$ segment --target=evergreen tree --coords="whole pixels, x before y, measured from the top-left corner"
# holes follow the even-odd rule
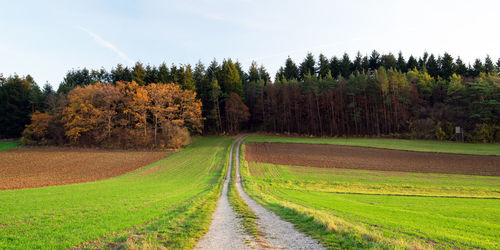
[[[248,76],[244,70],[243,70],[239,61],[237,61],[234,64],[240,76],[241,82],[242,82],[242,86],[246,86],[246,85],[248,82]]]
[[[146,83],[146,71],[142,63],[138,62],[137,62],[133,68],[132,73],[132,80],[139,84],[140,86],[144,86]]]
[[[288,80],[295,79],[299,79],[299,70],[297,66],[290,57],[288,57],[285,64],[284,73],[284,78]]]
[[[340,72],[343,77],[348,77],[352,72],[352,66],[351,62],[347,53],[344,53],[342,60],[340,63]]]
[[[424,64],[427,71],[432,77],[437,77],[439,74],[439,67],[438,63],[435,58],[433,54],[432,53],[429,57],[429,58],[425,64]]]
[[[193,75],[194,75],[194,78],[195,84],[198,94],[203,91],[202,88],[202,82],[204,78],[206,70],[205,71],[205,67],[201,61],[198,61],[198,62],[195,67]]]
[[[395,69],[397,66],[397,61],[393,54],[391,53],[389,53],[389,54],[381,56],[381,64],[384,68],[389,69]]]
[[[363,68],[362,63],[363,58],[360,52],[358,51],[356,56],[353,62],[353,71],[362,72],[363,72]]]
[[[284,68],[282,67],[280,67],[277,72],[275,76],[275,83],[281,83],[285,78]]]
[[[418,61],[412,56],[414,55],[410,55],[410,56],[407,63],[407,67],[408,71],[410,71],[418,68],[419,66]]]
[[[172,82],[171,80],[170,71],[165,62],[163,62],[158,68],[158,81],[162,83],[167,83]]]
[[[326,76],[330,70],[330,67],[328,59],[322,54],[320,54],[319,57],[319,62],[318,73],[319,77],[323,78],[326,77]]]
[[[0,88],[0,115],[0,138],[19,138],[23,130],[30,120],[29,117],[32,111],[32,101],[30,101],[30,91],[33,82],[29,79],[24,78],[14,75],[4,80],[4,82]]]
[[[484,72],[489,73],[495,73],[496,71],[495,66],[489,55],[487,55],[485,59],[484,68]]]
[[[132,74],[128,67],[123,67],[123,65],[119,64],[118,63],[117,67],[112,69],[111,72],[111,78],[114,83],[118,82],[119,81],[123,81],[128,82],[132,81]],[[59,89],[58,92],[59,94]]]
[[[243,93],[243,89],[242,82],[240,78],[240,74],[237,68],[230,58],[223,61],[220,73],[218,80],[222,91],[226,96],[230,94],[228,93],[235,92],[241,96]]]
[[[397,63],[395,64],[397,64],[396,68],[402,72],[407,72],[408,70],[406,62],[401,51],[398,54]]]
[[[210,81],[212,81],[214,79],[218,79],[220,72],[220,67],[215,58],[210,64],[206,71],[206,78]]]
[[[183,66],[183,73],[182,82],[180,83],[183,89],[191,90],[192,91],[196,92],[196,83],[194,77],[194,75],[190,64],[189,64],[185,66],[185,70]]]
[[[424,71],[428,70],[427,69],[427,65],[429,57],[429,56],[428,52],[424,52],[423,56],[418,60],[419,64],[419,68],[417,69]]]
[[[370,56],[369,61],[369,66],[371,70],[375,70],[379,68],[381,65],[381,61],[380,54],[375,50],[373,50]]]
[[[251,82],[256,82],[260,80],[259,69],[257,67],[257,63],[254,61],[252,61],[252,62],[249,69],[248,76],[248,81]]]
[[[367,55],[363,56],[362,63],[362,68],[364,72],[368,72],[370,67],[369,65],[369,61],[367,56],[365,56]]]
[[[456,68],[455,70],[456,74],[457,74],[461,76],[468,76],[468,72],[467,67],[463,62],[459,56],[456,60],[456,64],[455,62]]]
[[[331,59],[330,64],[330,69],[332,76],[337,77],[340,75],[341,75],[341,69],[340,62],[336,56],[335,56]]]
[[[316,63],[313,55],[311,54],[313,53],[308,53],[306,57],[302,63],[300,65],[299,71],[299,75],[300,79],[304,79],[304,76],[308,74],[315,76],[316,72],[315,65]]]
[[[158,83],[160,79],[159,78],[159,74],[157,68],[154,66],[152,67],[149,65],[146,66],[146,71],[145,80],[146,84],[154,83]]]
[[[28,96],[30,107],[31,105],[31,113],[35,112],[36,110],[40,111],[42,107],[43,103],[43,96],[42,92],[39,87],[30,75],[27,75],[26,78],[27,81],[30,82],[29,96]]]
[[[484,72],[484,67],[480,59],[476,59],[471,70],[470,75],[474,77],[478,77],[481,72]]]
[[[448,79],[454,74],[456,69],[456,65],[454,63],[453,59],[451,55],[445,52],[442,58],[440,58],[440,64],[439,62],[440,67],[439,74],[443,79]]]
[[[262,64],[259,68],[259,75],[260,79],[264,81],[264,85],[266,85],[271,82],[271,79],[269,74],[263,65]]]

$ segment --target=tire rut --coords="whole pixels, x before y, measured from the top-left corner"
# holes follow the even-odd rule
[[[259,231],[264,234],[263,239],[270,244],[269,248],[276,249],[325,249],[318,241],[296,230],[293,224],[283,220],[274,213],[268,210],[248,196],[243,190],[241,186],[241,181],[239,167],[239,163],[240,147],[244,139],[244,138],[237,139],[236,152],[236,187],[240,196],[241,196],[258,218],[257,220]]]
[[[212,215],[212,221],[208,232],[200,240],[194,249],[254,249],[258,247],[253,237],[247,234],[244,230],[241,220],[236,215],[228,200],[228,187],[231,176],[233,149],[238,141],[236,139],[231,146],[231,149],[229,157],[229,164],[226,178],[223,185],[222,191],[214,212]]]

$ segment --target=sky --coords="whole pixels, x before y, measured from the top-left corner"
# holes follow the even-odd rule
[[[197,0],[169,1],[151,0],[139,1],[125,0],[115,1],[95,0],[49,1],[2,1],[0,5],[3,11],[0,15],[0,72],[5,76],[31,74],[39,85],[50,83],[56,89],[68,70],[86,68],[110,70],[118,64],[133,66],[137,60],[145,64],[158,65],[163,62],[170,64],[196,64],[199,60],[206,65],[215,58],[219,63],[225,58],[237,59],[246,71],[253,60],[264,65],[272,77],[289,56],[297,63],[301,62],[308,52],[314,53],[316,59],[321,52],[329,58],[347,53],[353,57],[358,51],[367,56],[375,49],[379,52],[396,54],[401,50],[406,59],[409,55],[420,56],[425,52],[440,54],[447,52],[455,57],[460,56],[466,63],[489,55],[495,62],[500,56],[500,32],[498,32],[500,1],[462,1],[442,0],[438,1],[372,0],[331,1],[310,0],[306,1],[250,0]]]

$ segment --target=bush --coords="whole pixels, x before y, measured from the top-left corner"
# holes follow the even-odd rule
[[[173,127],[169,129],[168,136],[168,146],[174,148],[180,148],[186,146],[190,144],[191,140],[190,134],[187,128],[182,128],[177,126],[173,126]]]
[[[420,119],[413,121],[415,122],[410,123],[410,129],[412,137],[412,138],[417,139],[435,139],[435,125],[433,120],[429,118],[425,118],[427,119]]]
[[[492,124],[488,124],[482,123],[484,124],[476,124],[475,128],[471,134],[469,139],[474,142],[493,143],[497,141],[500,141],[500,126],[498,125]]]

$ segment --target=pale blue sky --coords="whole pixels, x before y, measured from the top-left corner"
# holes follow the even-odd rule
[[[407,58],[410,54],[421,56],[424,51],[441,54],[446,51],[471,63],[477,56],[483,58],[488,54],[496,61],[500,54],[500,34],[498,30],[500,7],[500,1],[367,1],[276,1],[238,0],[134,1],[130,0],[114,1],[81,0],[63,1],[2,1],[0,19],[0,72],[5,76],[15,73],[23,75],[30,73],[41,86],[47,81],[57,88],[67,71],[73,68],[105,68],[109,70],[119,63],[132,66],[135,61],[157,65],[162,62],[171,63],[194,64],[199,60],[207,64],[215,57],[219,62],[228,57],[241,61],[246,71],[252,60],[264,65],[273,76],[289,55],[298,63],[311,51],[316,57],[322,52],[329,57],[347,52],[353,57],[358,50],[363,54],[369,54],[374,48],[382,53],[402,51]]]

